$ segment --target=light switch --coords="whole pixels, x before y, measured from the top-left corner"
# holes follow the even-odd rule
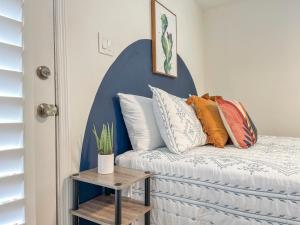
[[[108,41],[106,39],[102,39],[102,49],[106,50],[108,46]]]
[[[100,54],[108,55],[109,56],[113,56],[113,50],[112,41],[111,39],[104,36],[98,32],[98,50]]]

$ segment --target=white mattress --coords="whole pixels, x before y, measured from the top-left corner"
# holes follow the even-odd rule
[[[118,165],[137,169],[148,170],[154,173],[152,181],[152,201],[154,208],[151,214],[152,224],[161,225],[196,225],[243,225],[266,224],[300,224],[300,139],[265,136],[261,136],[255,146],[246,150],[239,149],[229,146],[224,149],[218,149],[211,146],[204,146],[195,148],[183,155],[172,154],[167,149],[163,148],[151,151],[129,151],[119,156],[116,161]],[[131,194],[134,199],[143,199],[143,185],[137,183],[132,189]]]

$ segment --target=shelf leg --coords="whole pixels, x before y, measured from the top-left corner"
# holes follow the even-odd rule
[[[73,180],[73,210],[77,210],[79,206],[79,193],[78,182],[77,180]],[[73,225],[78,225],[79,223],[79,218],[77,216],[73,215]]]
[[[109,188],[104,187],[104,194],[107,196],[109,196],[111,192]]]
[[[150,177],[149,177],[145,179],[145,206],[150,206]],[[147,212],[145,215],[144,221],[145,219],[145,225],[150,225],[150,212]]]
[[[77,216],[73,215],[73,225],[79,225],[79,218]]]
[[[122,221],[121,222],[122,211],[122,207],[121,203],[122,205],[121,199],[122,201],[122,191],[120,190],[116,190],[115,193],[115,225],[121,225]]]

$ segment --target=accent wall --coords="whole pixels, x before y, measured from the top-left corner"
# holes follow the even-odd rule
[[[97,91],[105,74],[118,55],[128,46],[132,43],[140,39],[151,39],[151,25],[150,0],[71,0],[67,0],[66,5],[67,29],[66,33],[67,43],[67,69],[69,80],[69,96],[70,142],[72,150],[72,171],[77,172],[79,168],[83,137],[89,113]],[[202,31],[202,13],[200,8],[194,0],[161,0],[160,2],[172,11],[177,15],[178,35],[178,53],[182,58],[191,73],[199,93],[203,93],[204,87]],[[98,53],[98,32],[111,39],[113,48],[113,57],[102,55]]]

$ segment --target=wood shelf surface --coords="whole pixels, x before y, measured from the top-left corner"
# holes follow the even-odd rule
[[[92,184],[98,185],[109,188],[117,190],[121,190],[128,187],[137,182],[145,179],[151,176],[151,173],[127,168],[118,166],[114,166],[114,173],[110,174],[103,175],[98,173],[96,168],[89,170],[87,170],[71,176],[72,179]]]
[[[78,210],[71,210],[72,214],[79,217],[93,222],[98,224],[107,225],[115,225],[115,213],[114,198],[114,194],[109,196],[99,196],[87,202],[80,204]],[[122,197],[122,225],[128,225],[134,222],[135,220],[151,210],[153,208],[150,206],[145,206],[142,202],[131,199],[126,197]]]

